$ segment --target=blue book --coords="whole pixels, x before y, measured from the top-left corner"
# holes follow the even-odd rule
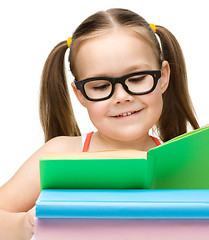
[[[41,193],[36,203],[36,218],[97,218],[120,219],[209,219],[209,190],[206,189],[202,190],[162,190],[122,189],[124,190],[118,189],[115,190],[111,189],[44,189]]]

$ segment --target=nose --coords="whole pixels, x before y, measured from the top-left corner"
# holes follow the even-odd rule
[[[132,102],[134,98],[134,96],[125,91],[125,90],[122,85],[123,84],[116,84],[115,87],[114,92],[112,97],[113,99],[113,103],[116,105],[120,103],[128,102]]]

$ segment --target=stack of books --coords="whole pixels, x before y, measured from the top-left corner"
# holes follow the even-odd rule
[[[79,240],[83,239],[100,240],[106,239],[111,240],[124,240],[179,239],[208,239],[209,231],[209,127],[196,130],[178,137],[162,145],[152,149],[147,153],[134,150],[128,150],[76,153],[46,153],[40,161],[41,193],[36,203],[35,240]]]

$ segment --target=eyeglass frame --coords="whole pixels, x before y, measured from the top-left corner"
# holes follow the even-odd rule
[[[120,83],[123,87],[126,92],[132,95],[145,95],[151,93],[156,88],[159,78],[160,80],[161,74],[161,70],[151,70],[147,71],[139,71],[124,75],[120,77],[107,77],[103,76],[97,77],[93,77],[85,79],[78,81],[74,80],[75,85],[77,89],[81,91],[82,94],[87,100],[92,101],[102,101],[111,98],[113,94],[115,89],[115,85],[118,83]],[[95,99],[88,97],[88,96],[85,91],[84,86],[87,82],[93,81],[95,80],[106,80],[110,82],[112,86],[112,89],[110,93],[107,97]],[[143,92],[139,93],[135,93],[129,90],[125,83],[126,79],[130,78],[131,77],[139,75],[143,75],[144,74],[148,74],[152,76],[154,80],[154,82],[153,86],[150,90]]]

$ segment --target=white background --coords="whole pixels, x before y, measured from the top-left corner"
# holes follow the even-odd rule
[[[196,110],[200,125],[204,125],[209,123],[209,115],[208,111],[209,93],[208,89],[209,75],[209,31],[208,2],[205,0],[194,1],[178,0],[174,1],[162,0],[139,0],[135,1],[129,0],[87,0],[83,1],[79,0],[44,0],[40,1],[14,0],[9,0],[0,2],[0,121],[0,185],[4,183],[10,178],[26,159],[44,143],[44,138],[39,119],[39,94],[40,78],[43,65],[50,51],[55,45],[71,36],[76,27],[87,17],[98,10],[104,10],[113,7],[127,8],[136,12],[143,16],[148,22],[167,27],[176,37],[182,47],[187,65],[190,93]],[[94,129],[89,120],[86,112],[72,96],[73,103],[77,120],[82,132],[87,132]]]

